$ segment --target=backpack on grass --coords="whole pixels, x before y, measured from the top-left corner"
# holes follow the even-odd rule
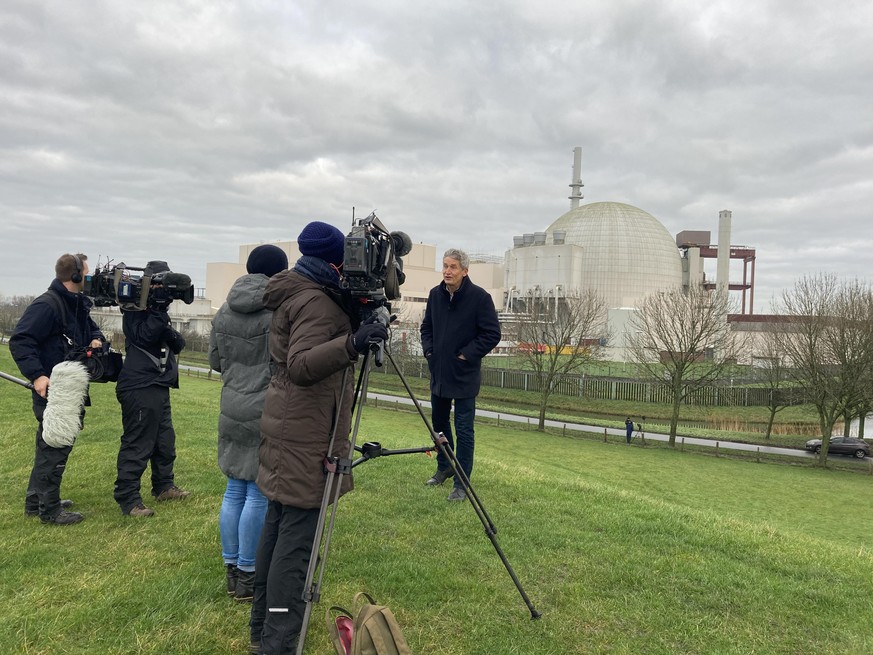
[[[388,607],[377,605],[374,599],[365,592],[360,592],[354,596],[353,605],[358,608],[355,618],[348,610],[339,606],[331,606],[326,613],[326,621],[331,640],[335,647],[338,655],[413,655],[393,614]],[[333,612],[339,612],[335,618],[331,616]],[[367,600],[361,604],[362,597]]]

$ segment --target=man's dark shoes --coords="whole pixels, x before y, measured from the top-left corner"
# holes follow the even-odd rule
[[[82,514],[75,512],[68,512],[62,509],[59,513],[51,517],[40,516],[40,520],[45,524],[64,525],[70,525],[80,522],[85,518]]]
[[[154,516],[155,512],[151,509],[146,507],[142,502],[140,502],[129,510],[126,514],[127,516],[136,517],[150,517]]]
[[[238,570],[236,586],[234,597],[235,600],[241,602],[253,602],[253,593],[255,573],[254,571],[249,572]]]
[[[34,517],[39,516],[39,508],[38,501],[35,503],[30,503],[28,499],[25,504],[25,515],[27,516]],[[60,506],[63,511],[73,506],[73,501],[68,499],[60,500]]]
[[[448,501],[462,501],[466,499],[466,491],[462,488],[454,487],[452,491],[447,498]]]
[[[450,469],[440,470],[442,469],[438,469],[435,473],[425,484],[432,486],[436,486],[441,485],[448,479],[454,476],[454,472]]]
[[[191,492],[182,489],[174,485],[157,494],[154,494],[156,501],[180,500],[189,497]]]

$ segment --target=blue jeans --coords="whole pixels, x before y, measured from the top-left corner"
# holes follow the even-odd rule
[[[267,501],[254,481],[228,478],[227,485],[220,512],[219,520],[222,554],[225,564],[236,564],[240,570],[250,572],[255,570],[256,553],[267,509]]]
[[[474,439],[475,397],[452,399],[431,395],[432,421],[435,432],[442,432],[448,440],[450,446],[454,451],[461,468],[469,480],[473,469],[474,449]],[[437,455],[437,465],[440,470],[452,469],[449,462],[441,453]],[[457,446],[453,437],[450,418],[450,414],[453,400],[454,402],[454,424],[457,441]],[[463,487],[462,483],[456,476],[454,483],[454,487]]]

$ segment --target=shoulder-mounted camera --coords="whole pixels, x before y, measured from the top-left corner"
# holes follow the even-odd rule
[[[93,275],[86,276],[84,283],[84,293],[91,298],[96,306],[121,306],[125,309],[142,310],[149,308],[164,309],[174,300],[181,300],[187,304],[192,304],[194,297],[194,289],[189,275],[171,272],[166,263],[161,261],[151,261],[143,268],[127,266],[123,263],[96,268]]]

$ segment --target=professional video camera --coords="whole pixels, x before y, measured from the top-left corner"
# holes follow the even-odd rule
[[[386,305],[390,311],[388,301],[400,298],[399,286],[405,281],[401,257],[409,253],[412,247],[412,242],[408,235],[401,231],[389,232],[373,212],[368,217],[358,220],[345,239],[342,288],[348,290],[352,295],[360,298],[363,304],[378,306]]]
[[[109,262],[101,268],[98,264],[93,275],[85,276],[84,293],[92,299],[95,305],[99,307],[120,305],[124,309],[137,309],[142,310],[147,308],[164,309],[174,300],[181,300],[187,304],[192,304],[194,297],[194,291],[190,276],[170,271],[165,262],[153,261],[144,268],[126,266],[123,262],[113,265]]]

